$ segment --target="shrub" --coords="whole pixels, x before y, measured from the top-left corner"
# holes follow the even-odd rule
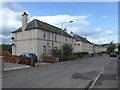
[[[85,56],[89,54],[88,52],[75,52],[71,55],[73,55],[80,58],[83,56]]]
[[[109,53],[107,51],[104,51],[100,52],[104,54],[105,53]]]

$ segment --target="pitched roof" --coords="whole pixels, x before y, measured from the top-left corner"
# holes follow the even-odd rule
[[[89,43],[93,44],[85,38],[75,34],[74,37],[76,40],[76,41],[80,41],[88,43]]]
[[[37,29],[41,29],[55,33],[60,34],[62,34],[62,29],[59,28],[55,26],[49,24],[36,19],[35,19],[30,22],[28,24],[27,28],[25,30]],[[63,31],[63,35],[66,36],[73,38],[72,36],[67,33],[68,32]],[[15,31],[11,32],[13,33],[20,32],[22,31],[22,27],[21,27]]]

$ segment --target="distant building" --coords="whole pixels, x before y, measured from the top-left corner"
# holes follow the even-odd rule
[[[86,52],[93,53],[93,43],[92,43],[85,38],[78,35],[74,35],[74,37],[76,40],[74,48],[75,53],[76,52]]]
[[[107,46],[104,45],[94,44],[94,52],[96,53],[100,52],[105,51],[107,50]]]

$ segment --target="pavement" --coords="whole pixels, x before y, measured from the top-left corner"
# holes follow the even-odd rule
[[[110,82],[110,87],[117,87],[116,84],[116,80],[112,80],[116,77],[116,73],[117,68],[115,68],[111,67],[114,66],[116,67],[116,64],[117,58],[113,58],[106,55],[105,56],[101,56],[95,57],[86,58],[78,60],[73,60],[73,61],[57,63],[53,64],[45,65],[39,65],[35,67],[31,68],[22,69],[18,70],[14,70],[6,72],[3,72],[3,79],[2,77],[3,84],[3,88],[85,88],[89,85],[90,85],[91,80],[92,81],[98,80],[96,79],[102,71],[103,71],[105,75],[101,76],[104,77],[99,80],[102,82],[97,82],[97,85],[94,86],[97,88],[102,88],[106,86],[106,88],[109,87],[109,83],[107,82]],[[112,64],[112,65],[110,68],[108,67],[111,62]],[[109,80],[104,80],[102,79],[106,78]],[[106,69],[104,68],[107,67]],[[11,82],[12,80],[12,84]]]
[[[117,89],[118,90],[118,79],[119,81],[118,74],[118,59],[116,59],[112,61],[105,66],[99,75],[96,80],[95,80],[93,85],[91,85],[91,88],[107,88],[107,90],[111,89],[114,88],[112,89]],[[110,57],[113,58],[115,57]]]
[[[3,70],[6,71],[14,70],[19,69],[30,68],[32,66],[21,64],[13,63],[7,62],[3,62]],[[34,64],[36,65],[35,66],[43,65],[47,65],[51,63],[48,63],[38,62]]]
[[[4,61],[3,66],[4,71],[6,71],[18,69],[27,68],[32,66],[20,64],[7,62],[5,62]]]

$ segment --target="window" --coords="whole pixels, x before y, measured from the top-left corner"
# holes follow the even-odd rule
[[[80,45],[80,43],[77,44]]]
[[[55,34],[54,39],[55,40],[57,40],[57,34]]]
[[[43,49],[43,53],[46,53],[46,46],[44,44]]]
[[[46,39],[46,32],[43,33],[43,38]]]
[[[51,40],[51,35],[48,31],[47,35],[47,39],[50,40]]]

